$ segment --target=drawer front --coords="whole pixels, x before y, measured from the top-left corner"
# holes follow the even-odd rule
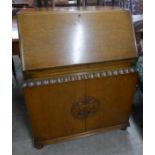
[[[36,87],[26,88],[24,90],[25,99],[27,104],[29,115],[32,127],[34,138],[38,140],[43,140],[55,138],[64,136],[68,136],[74,134],[80,133],[85,131],[85,120],[83,119],[78,119],[72,115],[71,109],[73,108],[72,106],[78,101],[85,96],[85,81],[75,81],[77,82],[73,82],[60,84],[49,85]]]
[[[135,90],[137,79],[137,74],[135,73],[131,73],[133,74],[128,74],[116,76],[106,77],[97,79],[87,80],[86,83],[86,95],[93,98],[97,100],[98,104],[98,110],[92,115],[86,118],[86,129],[87,131],[100,128],[116,125],[124,123],[127,123],[130,113],[132,101],[132,98]]]

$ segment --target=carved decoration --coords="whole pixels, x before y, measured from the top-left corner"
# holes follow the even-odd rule
[[[99,101],[93,97],[87,96],[85,97],[80,101],[73,104],[71,109],[71,113],[73,117],[80,119],[85,119],[90,116],[94,114],[98,111],[99,107]]]
[[[49,79],[40,80],[30,81],[29,80],[24,82],[23,85],[23,87],[30,87],[46,85],[51,84],[57,84],[62,83],[75,81],[82,80],[98,78],[106,77],[111,76],[116,76],[126,74],[137,72],[135,68],[133,67],[129,67],[131,68],[126,68],[115,70],[101,71],[95,72],[81,73],[77,73],[69,75],[59,76],[61,77],[56,77]]]

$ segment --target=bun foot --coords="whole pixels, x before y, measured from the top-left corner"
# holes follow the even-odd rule
[[[128,124],[126,125],[121,127],[121,130],[126,130],[128,126]]]
[[[37,149],[41,149],[45,146],[42,144],[40,144],[35,142],[34,145],[35,148]]]
[[[124,131],[127,129],[127,126],[125,126],[120,129]]]
[[[130,123],[129,121],[126,125],[121,128],[121,130],[127,130],[127,127],[130,127]]]

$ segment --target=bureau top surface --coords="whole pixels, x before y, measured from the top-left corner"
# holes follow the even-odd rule
[[[91,7],[84,9],[75,9],[71,8],[61,9],[56,8],[54,9],[26,9],[22,11],[18,14],[18,23],[20,42],[23,71],[57,67],[68,66],[94,63],[117,60],[136,58],[136,47],[130,12],[126,10],[122,10],[114,8],[97,8]]]

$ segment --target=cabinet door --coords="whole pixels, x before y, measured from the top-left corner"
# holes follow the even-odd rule
[[[60,84],[56,84],[43,86],[29,88],[25,88],[24,91],[25,98],[27,105],[30,119],[32,127],[34,138],[38,140],[45,140],[60,137],[67,136],[78,133],[83,132],[85,129],[85,121],[80,119],[75,118],[71,113],[71,110],[74,103],[75,103],[83,97],[85,92],[84,81],[75,81],[77,82],[72,82]]]
[[[108,127],[125,123],[128,121],[131,108],[132,100],[133,95],[135,90],[137,78],[137,74],[134,73],[132,74],[121,75],[117,76],[107,77],[96,79],[87,80],[86,84],[86,88],[87,96],[89,96],[97,100],[99,104],[98,109],[94,114],[86,118],[86,131],[101,128]]]

